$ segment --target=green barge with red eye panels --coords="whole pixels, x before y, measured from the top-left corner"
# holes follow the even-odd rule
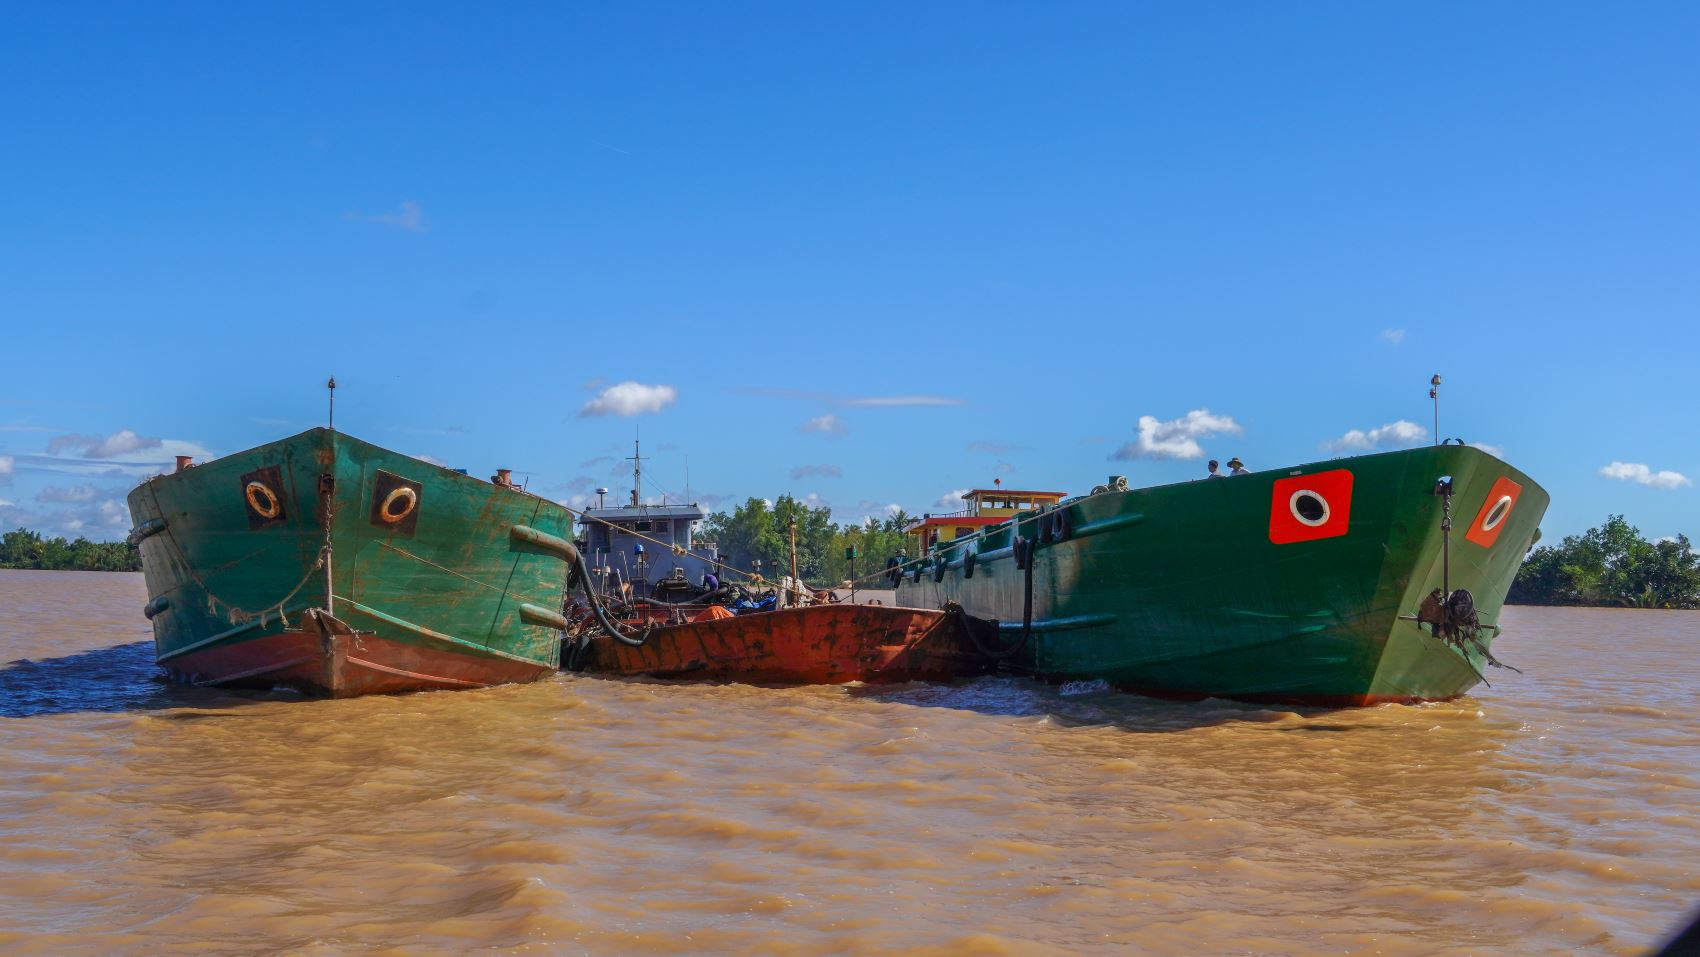
[[[174,679],[198,685],[292,686],[311,694],[338,697],[398,691],[469,688],[541,678],[559,664],[562,602],[572,557],[570,512],[560,505],[512,486],[503,472],[486,481],[389,451],[324,427],[151,479],[136,488],[128,498],[149,596],[144,612],[153,624],[157,661]]]
[[[1550,500],[1544,489],[1512,466],[1473,446],[1441,445],[1142,489],[1114,481],[1089,495],[1018,511],[1011,517],[933,545],[925,557],[891,572],[899,606],[938,607],[953,601],[970,615],[998,621],[998,641],[981,649],[1010,669],[1055,681],[1097,679],[1134,692],[1177,698],[1216,697],[1297,704],[1358,705],[1453,698],[1483,681],[1503,601]]]

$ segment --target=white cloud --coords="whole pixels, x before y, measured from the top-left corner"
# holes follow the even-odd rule
[[[1626,481],[1633,481],[1644,486],[1661,489],[1673,489],[1693,485],[1692,480],[1680,473],[1668,470],[1653,471],[1647,464],[1614,461],[1608,465],[1599,469],[1599,474],[1604,477]]]
[[[415,454],[413,457],[417,459],[439,467],[447,468],[447,462],[429,454]]]
[[[799,427],[799,431],[834,435],[843,435],[847,430],[843,424],[835,415],[827,414],[812,418]]]
[[[798,479],[809,477],[826,477],[841,478],[844,473],[840,466],[829,464],[811,464],[798,466],[791,469],[790,474],[791,478]]]
[[[932,510],[936,512],[949,512],[960,511],[966,508],[963,498],[971,489],[965,488],[950,490],[933,503]]]
[[[421,204],[412,200],[403,200],[394,212],[373,214],[368,215],[350,211],[347,216],[351,221],[374,223],[421,234],[428,230]]]
[[[605,389],[594,399],[584,405],[579,412],[579,417],[591,417],[608,415],[627,416],[657,412],[677,399],[677,390],[671,385],[647,385],[632,381],[625,381]]]
[[[158,448],[163,445],[163,440],[155,437],[143,437],[128,429],[122,429],[85,451],[84,457],[95,459],[111,459],[142,450]]]
[[[1000,455],[1013,451],[1025,448],[1024,446],[989,440],[968,442],[967,450],[973,452]]]
[[[12,456],[6,455],[0,455],[0,483],[4,483],[9,481],[15,472],[15,460]]]
[[[36,494],[36,501],[45,503],[85,503],[92,502],[100,496],[99,491],[92,485],[79,485],[78,486],[64,487],[48,486]]]
[[[858,524],[865,525],[871,522],[877,523],[895,516],[904,510],[897,503],[883,503],[873,500],[862,500],[856,504],[856,510],[862,513]]]
[[[200,463],[216,457],[214,453],[198,443],[186,440],[160,438],[141,435],[130,429],[122,429],[107,436],[71,434],[61,435],[49,441],[45,454],[26,454],[25,459],[31,468],[73,475],[126,475],[140,477],[158,473],[171,465],[176,455],[186,455]]]
[[[1406,337],[1406,330],[1402,328],[1394,329],[1391,328],[1382,330],[1381,337],[1384,341],[1396,346],[1403,344]]]
[[[132,524],[126,505],[115,499],[108,499],[76,510],[69,519],[63,521],[60,527],[91,537],[98,536],[109,540],[128,532]]]
[[[1399,420],[1367,431],[1355,429],[1349,431],[1339,439],[1323,443],[1323,448],[1332,451],[1364,450],[1387,445],[1407,445],[1424,439],[1428,434],[1427,428],[1407,420]]]
[[[1212,414],[1206,409],[1196,409],[1177,419],[1164,421],[1148,415],[1139,417],[1137,438],[1112,454],[1111,458],[1121,460],[1141,458],[1164,459],[1198,459],[1205,453],[1197,440],[1220,434],[1240,434],[1244,431],[1231,417]]]
[[[1504,459],[1504,449],[1500,446],[1487,443],[1475,442],[1468,445],[1483,451],[1498,458]]]
[[[0,506],[7,510],[6,523],[15,527],[27,527],[48,537],[62,536],[68,538],[84,537],[96,541],[109,541],[122,538],[130,529],[131,521],[127,508],[123,502],[114,497],[96,501],[79,501],[53,511],[41,511],[25,510],[8,501],[0,501]]]
[[[161,438],[141,436],[129,429],[122,429],[106,437],[71,434],[58,436],[48,442],[47,451],[49,455],[57,455],[69,450],[80,452],[85,459],[112,459],[140,451],[159,448],[164,443]]]
[[[912,395],[910,396],[868,397],[847,398],[842,400],[844,405],[874,407],[956,406],[964,404],[962,399],[950,397],[923,395]]]

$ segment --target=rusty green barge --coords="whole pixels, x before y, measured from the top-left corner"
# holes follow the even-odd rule
[[[567,509],[497,479],[487,482],[321,428],[145,481],[128,498],[150,598],[143,610],[154,629],[157,662],[175,679],[199,685],[288,685],[311,694],[335,697],[430,689],[455,689],[531,680],[550,674],[558,665],[571,524]]]
[[[998,620],[1001,644],[991,649],[1009,668],[1053,680],[1100,679],[1129,690],[1162,696],[1345,705],[1455,698],[1482,681],[1504,597],[1548,505],[1548,494],[1528,476],[1484,451],[1458,444],[1314,462],[1265,472],[1141,489],[1112,485],[1061,503],[1015,502],[1015,515],[932,544],[925,562],[893,572],[898,604],[923,608],[958,602],[968,614]]]

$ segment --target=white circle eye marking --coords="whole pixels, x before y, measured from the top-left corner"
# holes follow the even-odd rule
[[[1490,531],[1497,527],[1507,517],[1513,503],[1511,496],[1503,495],[1495,504],[1484,520],[1481,526],[1481,531]]]
[[[1309,489],[1300,489],[1293,492],[1289,500],[1289,510],[1293,517],[1302,524],[1309,527],[1316,527],[1326,524],[1331,514],[1331,509],[1327,501],[1318,493]]]

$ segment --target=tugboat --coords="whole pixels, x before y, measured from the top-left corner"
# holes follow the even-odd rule
[[[580,512],[580,537],[595,587],[602,593],[615,592],[634,597],[651,597],[675,602],[698,593],[703,579],[719,566],[716,544],[694,541],[695,529],[708,515],[698,504],[645,503],[643,497],[641,445],[634,443],[633,484],[627,505],[606,506],[607,489],[598,489],[598,505]]]
[[[333,697],[433,689],[461,689],[537,679],[553,672],[559,663],[562,601],[572,549],[568,509],[514,486],[506,469],[486,481],[383,449],[324,427],[196,466],[180,457],[177,473],[148,479],[127,497],[150,597],[143,612],[153,623],[157,662],[176,680],[197,685],[292,686],[310,694]]]
[[[926,555],[891,571],[898,603],[921,608],[957,603],[969,614],[998,621],[999,643],[988,650],[1009,668],[1051,680],[1100,679],[1124,689],[1159,696],[1346,706],[1454,698],[1483,681],[1484,667],[1500,664],[1489,650],[1505,595],[1526,551],[1537,541],[1549,494],[1525,474],[1474,446],[1446,445],[1337,459],[1260,472],[1135,490],[1119,475],[1082,497],[979,489],[970,495],[972,514],[930,517],[909,528],[927,547]]]

